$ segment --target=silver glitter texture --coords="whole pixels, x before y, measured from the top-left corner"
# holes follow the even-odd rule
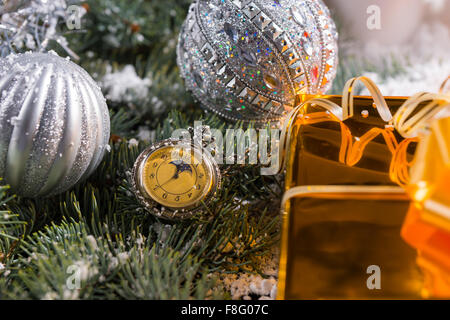
[[[16,53],[29,51],[42,52],[48,51],[47,47],[53,42],[62,47],[69,55],[78,60],[80,58],[69,47],[67,39],[63,36],[63,30],[66,30],[66,21],[69,21],[77,15],[81,17],[85,11],[80,5],[78,13],[70,14],[66,9],[72,4],[79,4],[79,1],[73,0],[3,0],[3,5],[0,5],[0,56],[4,57],[11,53]]]
[[[338,62],[337,34],[335,25],[326,6],[319,0],[197,0],[191,6],[180,35],[178,46],[178,64],[187,87],[204,107],[215,112],[225,118],[235,121],[276,122],[294,107],[295,95],[305,93],[314,94],[327,92],[335,76]]]
[[[92,173],[101,161],[110,136],[110,124],[108,108],[100,89],[87,72],[67,59],[62,58],[53,53],[27,53],[15,55],[14,54],[0,60],[0,174],[16,193],[25,197],[49,196],[65,191]]]

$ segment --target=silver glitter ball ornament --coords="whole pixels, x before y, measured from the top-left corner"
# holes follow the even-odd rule
[[[12,55],[0,60],[0,174],[18,195],[28,197],[49,196],[65,191],[92,173],[100,163],[109,140],[110,132],[110,122],[108,108],[100,89],[86,71],[70,61],[51,53],[27,53]]]
[[[179,37],[178,50],[178,64],[187,87],[205,108],[209,109],[230,120],[265,122],[280,120],[294,105],[296,95],[304,93],[314,94],[327,92],[335,76],[338,62],[337,34],[335,25],[326,6],[319,0],[197,0],[191,6]]]

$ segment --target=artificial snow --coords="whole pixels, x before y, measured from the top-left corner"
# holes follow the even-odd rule
[[[139,78],[133,65],[126,65],[122,70],[113,72],[111,67],[109,66],[107,71],[101,82],[103,87],[107,93],[106,98],[114,102],[125,102],[129,103],[138,100],[144,100],[148,96],[152,81],[148,78]]]
[[[438,22],[430,22],[420,26],[415,35],[407,44],[392,46],[381,45],[373,42],[366,44],[361,47],[353,45],[354,54],[360,58],[369,61],[375,65],[379,71],[375,72],[366,72],[362,74],[372,79],[379,87],[383,95],[388,96],[410,96],[419,92],[437,92],[443,82],[450,74],[450,33],[448,27]],[[399,70],[396,74],[392,75],[392,70],[394,63]],[[369,94],[366,89],[362,94]],[[383,75],[385,70],[389,76]],[[386,71],[386,63],[389,67]]]
[[[254,298],[261,300],[265,300],[269,299],[272,300],[276,299],[279,254],[279,250],[277,247],[272,249],[272,251],[265,255],[258,258],[258,263],[260,266],[261,271],[264,276],[245,273],[235,274],[218,274],[219,281],[228,293],[229,292],[233,300],[251,300]]]
[[[138,147],[139,143],[138,140],[137,140],[133,138],[129,140],[128,143],[128,148],[131,149],[137,147]]]
[[[272,277],[268,279],[264,279],[262,276],[243,273],[238,275],[232,274],[222,275],[221,282],[227,291],[229,291],[233,300],[252,300],[251,296],[255,296],[259,299],[275,299],[276,287],[277,283],[276,279]]]
[[[154,141],[156,137],[156,131],[154,130],[150,130],[146,127],[144,126],[140,126],[138,129],[137,138],[142,141],[149,142]]]

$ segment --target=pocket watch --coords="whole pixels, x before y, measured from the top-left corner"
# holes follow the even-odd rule
[[[159,217],[174,220],[182,220],[197,217],[206,217],[210,215],[207,209],[208,204],[216,197],[221,185],[221,173],[218,165],[211,153],[205,149],[206,144],[214,142],[210,134],[209,128],[202,127],[202,143],[195,143],[196,133],[193,139],[168,139],[155,144],[144,150],[138,157],[134,165],[132,175],[132,185],[138,200],[150,212]],[[192,135],[194,129],[190,127],[189,131]]]

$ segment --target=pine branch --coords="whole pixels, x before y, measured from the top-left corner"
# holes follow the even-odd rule
[[[16,250],[25,233],[26,222],[22,221],[18,215],[11,212],[7,207],[7,203],[15,197],[8,194],[8,186],[0,186],[0,277],[5,264],[8,265],[9,261],[13,259]]]

